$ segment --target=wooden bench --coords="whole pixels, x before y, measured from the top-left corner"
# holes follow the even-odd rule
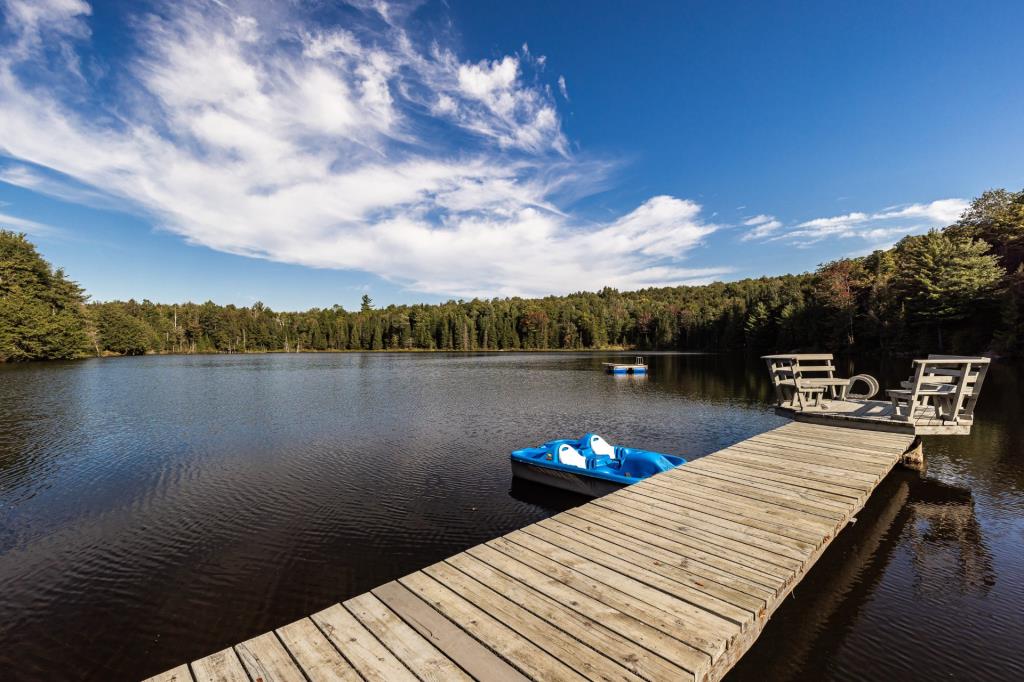
[[[915,372],[909,380],[901,383],[901,388],[887,391],[893,406],[893,420],[913,421],[916,408],[934,407],[935,418],[950,422],[969,424],[973,422],[973,412],[990,363],[990,358],[963,356],[931,355],[926,359],[913,360]]]
[[[761,357],[766,361],[776,393],[780,405],[788,404],[803,409],[823,409],[822,401],[827,392],[832,399],[844,399],[851,380],[835,376],[833,354],[775,354]]]

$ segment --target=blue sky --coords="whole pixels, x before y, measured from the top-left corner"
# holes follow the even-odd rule
[[[951,223],[971,198],[991,187],[1024,187],[1024,88],[1020,86],[1022,3],[660,3],[586,2],[267,3],[197,0],[170,3],[67,0],[0,0],[0,225],[29,232],[47,258],[66,269],[96,299],[128,298],[248,304],[259,299],[280,310],[357,303],[365,291],[379,304],[693,283],[814,269],[821,262],[890,245],[902,236]]]

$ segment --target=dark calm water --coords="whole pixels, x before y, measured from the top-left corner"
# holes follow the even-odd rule
[[[761,363],[728,356],[655,355],[649,379],[611,378],[597,371],[610,354],[350,354],[130,358],[0,367],[0,680],[73,679],[137,679],[235,643],[585,500],[533,486],[512,484],[507,452],[554,437],[597,431],[613,441],[696,457],[784,422],[767,408],[769,389]],[[973,436],[926,439],[927,474],[900,471],[891,476],[776,615],[760,640],[731,675],[735,679],[1024,679],[1024,368],[998,363],[986,383]],[[869,361],[856,366],[891,380],[909,371],[906,360],[882,368]]]

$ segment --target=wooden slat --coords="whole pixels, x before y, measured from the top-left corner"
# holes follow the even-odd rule
[[[343,603],[344,607],[351,613],[418,677],[424,681],[465,680],[471,679],[450,660],[396,615],[383,603],[371,593],[365,593]]]
[[[672,679],[686,674],[683,670],[596,621],[557,601],[552,599],[469,554],[464,553],[448,559],[447,563],[549,623],[567,636],[575,639],[607,657],[632,674],[644,679]]]
[[[383,682],[390,680],[415,681],[416,677],[386,648],[340,604],[336,604],[311,616],[312,620],[364,679]]]
[[[811,454],[827,455],[838,460],[848,460],[867,464],[884,465],[893,461],[901,454],[902,450],[898,452],[896,446],[890,449],[877,446],[865,447],[848,444],[827,444],[827,450],[822,447],[824,443],[812,440],[801,435],[785,434],[773,434],[769,433],[749,439],[744,443],[780,446],[783,448]]]
[[[662,477],[655,477],[645,483],[644,491],[655,491],[674,500],[690,501],[707,509],[717,509],[758,522],[766,520],[772,523],[754,526],[813,543],[819,543],[823,533],[827,534],[834,530],[836,524],[818,516],[765,501],[706,487],[701,482],[687,477],[661,480]]]
[[[689,568],[666,562],[668,555],[657,547],[631,542],[628,538],[614,539],[602,537],[598,529],[582,530],[580,524],[572,522],[573,516],[560,515],[535,525],[567,537],[574,543],[579,543],[602,554],[625,562],[613,561],[614,565],[623,568],[629,563],[642,570],[633,572],[633,576],[642,576],[648,571],[662,576],[683,586],[681,597],[705,609],[714,611],[718,604],[728,604],[736,608],[735,614],[741,624],[748,620],[748,614],[755,617],[766,605],[766,600],[729,583],[737,583],[728,577],[714,574],[719,580],[707,577],[706,572],[695,572]],[[691,592],[700,593],[694,598],[689,596]]]
[[[841,520],[845,515],[840,510],[842,505],[827,503],[819,498],[793,493],[777,487],[761,487],[745,482],[726,479],[686,467],[680,467],[657,478],[669,485],[680,479],[687,480],[706,489],[744,497],[776,506],[802,512],[834,522]]]
[[[866,493],[860,489],[806,477],[799,472],[785,472],[763,467],[748,467],[739,462],[731,462],[719,457],[712,458],[704,457],[688,464],[691,468],[704,471],[709,470],[739,480],[783,486],[787,489],[798,491],[808,495],[817,496],[844,504],[857,504],[863,500]]]
[[[749,584],[758,586],[774,595],[785,581],[783,577],[750,567],[742,561],[742,557],[730,556],[727,551],[716,552],[698,541],[680,534],[670,535],[670,532],[626,515],[603,513],[585,506],[564,512],[566,519],[577,518],[585,523],[598,525],[609,533],[624,537],[634,538],[647,544],[671,552],[680,557],[679,564],[689,566],[707,566],[709,571],[715,571],[744,580]]]
[[[627,615],[662,634],[651,636],[655,641],[666,636],[678,640],[674,648],[666,646],[666,650],[673,652],[674,660],[693,672],[698,679],[703,679],[710,665],[711,655],[705,651],[712,646],[705,635],[674,613],[636,599],[618,589],[562,564],[549,557],[542,545],[540,552],[524,545],[501,538],[487,543],[486,547],[491,548],[517,561],[538,574],[550,576],[566,586]]]
[[[514,631],[588,679],[612,680],[617,679],[639,679],[616,662],[589,647],[579,646],[579,640],[573,635],[567,634],[501,594],[472,578],[448,563],[442,562],[423,569],[423,571]]]
[[[499,679],[514,682],[526,682],[524,676],[413,593],[396,581],[376,588],[371,592],[421,635],[473,677],[479,680]]]
[[[801,561],[815,548],[814,543],[784,535],[780,531],[763,529],[763,524],[745,523],[717,510],[700,509],[698,505],[681,501],[676,501],[659,494],[644,489],[639,491],[627,490],[616,493],[615,502],[628,500],[655,508],[673,519],[681,519],[688,523],[698,524],[711,532],[736,539],[777,554]]]
[[[730,557],[751,567],[782,577],[792,577],[794,571],[799,570],[802,566],[802,562],[763,549],[747,542],[716,533],[717,528],[713,527],[709,530],[696,526],[692,523],[678,518],[671,518],[648,505],[626,498],[616,499],[614,504],[608,505],[605,500],[597,500],[594,504],[608,509],[613,513],[640,520],[659,532],[663,529],[672,533],[677,537],[693,539],[720,556]]]
[[[875,477],[865,476],[861,480],[859,473],[855,479],[853,472],[847,472],[830,467],[800,462],[789,461],[746,450],[741,446],[734,446],[717,454],[721,460],[730,463],[740,463],[747,467],[797,475],[810,479],[859,489],[864,497],[872,490],[877,481]]]
[[[622,592],[639,601],[672,614],[688,632],[687,642],[704,651],[714,658],[723,652],[729,639],[741,631],[741,626],[720,615],[709,612],[679,598],[622,573],[562,548],[529,531],[536,531],[533,526],[520,531],[516,531],[506,536],[509,540],[550,558],[563,565]]]
[[[709,660],[707,656],[652,626],[558,580],[549,574],[535,569],[487,545],[483,545],[468,550],[466,554],[490,566],[564,606],[573,610],[612,632],[617,636],[647,650],[648,654],[638,656],[635,672],[650,671],[652,679],[672,679],[693,678],[693,669],[703,669]],[[648,660],[647,656],[652,653],[657,655],[655,659]],[[666,661],[669,667],[665,667],[657,658]]]
[[[228,648],[193,662],[191,667],[195,682],[249,682],[249,678],[233,649]]]
[[[834,446],[829,446],[827,451],[823,450],[820,444],[816,447],[803,441],[798,442],[785,438],[754,438],[743,443],[744,447],[752,448],[754,447],[772,451],[779,451],[809,456],[834,462],[835,466],[853,471],[862,471],[873,472],[896,461],[898,455],[878,454],[866,454],[862,452],[847,451],[841,450]]]
[[[741,446],[737,446],[736,450],[776,460],[781,460],[788,465],[825,467],[840,472],[840,476],[866,482],[869,486],[873,486],[896,460],[891,460],[885,463],[865,463],[839,459],[820,454],[810,453],[780,446],[761,443],[745,443]]]
[[[423,572],[416,572],[400,579],[400,583],[429,603],[450,620],[457,622],[469,633],[529,677],[540,679],[584,680],[583,676],[515,631]]]
[[[295,664],[287,651],[272,631],[238,644],[235,648],[237,654],[251,679],[279,682],[305,682],[306,678]]]
[[[704,560],[713,559],[709,555],[695,556],[695,552],[677,546],[670,550],[665,548],[664,543],[657,536],[646,533],[624,533],[602,519],[598,521],[591,520],[574,513],[570,510],[553,518],[561,523],[603,540],[618,543],[624,548],[648,559],[655,564],[659,563],[684,569],[699,579],[712,581],[740,591],[761,601],[763,605],[775,595],[775,591],[766,587],[757,581],[739,576],[734,572],[718,568]],[[730,565],[734,571],[740,567]],[[674,551],[681,549],[683,553]]]
[[[800,432],[808,434],[817,439],[824,439],[824,443],[831,439],[857,441],[861,441],[866,443],[875,442],[890,444],[900,442],[900,439],[908,438],[912,440],[913,436],[909,434],[858,429],[851,433],[846,433],[844,429],[838,429],[833,425],[815,424],[799,422],[790,422],[772,431],[783,433]]]
[[[777,462],[781,459],[783,465],[796,469],[834,476],[849,485],[857,483],[869,492],[878,482],[880,466],[871,466],[869,471],[862,471],[851,465],[845,460],[837,460],[826,455],[801,453],[782,447],[776,447],[755,443],[741,443],[720,454],[731,456],[742,452],[744,456],[755,457],[762,461]]]
[[[358,674],[309,618],[304,618],[280,628],[276,631],[282,642],[310,680],[329,682],[356,682],[362,679]]]
[[[770,435],[797,438],[810,444],[836,444],[865,449],[869,449],[888,454],[900,455],[914,438],[907,434],[889,434],[861,429],[851,430],[847,433],[835,433],[836,428],[806,423],[792,422],[782,427],[759,435],[764,436]]]

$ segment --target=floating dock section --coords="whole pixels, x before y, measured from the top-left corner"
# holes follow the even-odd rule
[[[757,639],[772,615],[911,445],[913,434],[876,432],[802,423],[790,423],[474,548],[312,615],[149,679],[163,682],[347,680],[718,680],[727,672]]]
[[[610,362],[602,363],[607,373],[619,375],[630,375],[647,374],[648,365],[644,361],[643,357],[638,356],[633,363],[616,363]]]

